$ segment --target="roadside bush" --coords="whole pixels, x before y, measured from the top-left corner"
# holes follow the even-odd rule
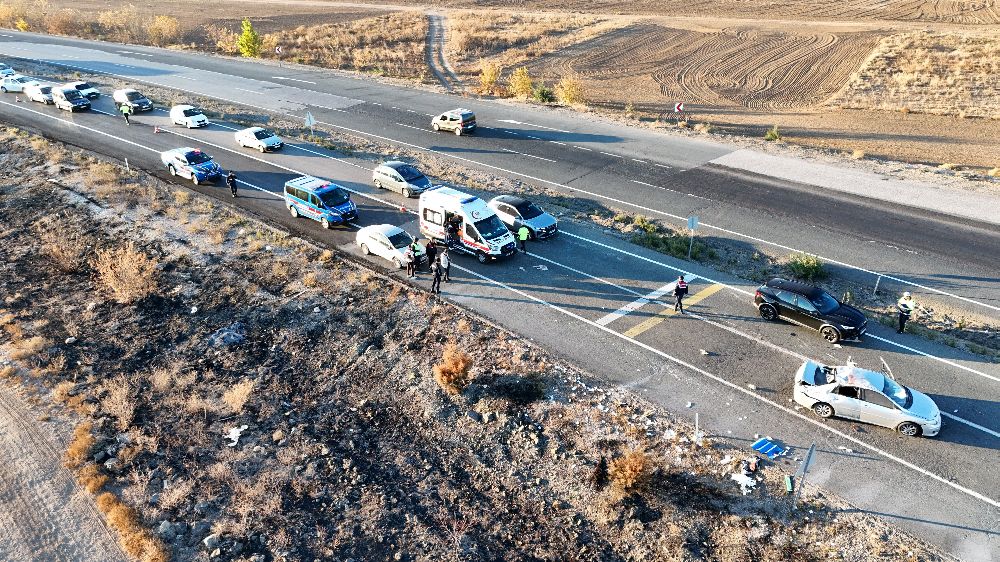
[[[83,26],[84,24],[78,11],[70,9],[64,9],[47,15],[44,20],[45,27],[48,33],[60,35],[83,35]]]
[[[239,51],[237,44],[239,38],[239,34],[232,30],[222,25],[205,25],[203,28],[208,39],[215,47],[220,52],[231,55],[236,55]]]
[[[173,17],[164,15],[159,15],[154,17],[146,27],[146,32],[151,43],[157,46],[165,46],[176,43],[180,36],[180,25],[178,19]]]
[[[614,489],[620,492],[630,492],[642,485],[650,472],[651,464],[647,454],[640,450],[636,449],[610,462],[609,473],[610,481]]]
[[[987,172],[987,176],[988,175],[992,177],[1000,177],[1000,167],[994,167]]]
[[[223,394],[223,401],[230,409],[232,413],[237,414],[241,412],[248,401],[256,383],[252,380],[246,379],[234,385]]]
[[[130,4],[121,7],[101,12],[98,16],[98,23],[108,38],[120,42],[132,43],[137,41],[142,31],[142,17],[135,5]]]
[[[782,136],[779,130],[777,125],[774,125],[771,129],[766,132],[764,139],[768,141],[778,141],[782,139]]]
[[[562,103],[568,105],[575,105],[584,103],[582,85],[578,79],[574,77],[563,77],[555,87],[555,94],[557,99]]]
[[[511,95],[519,98],[526,99],[532,96],[534,91],[534,85],[526,66],[520,66],[513,72],[508,81],[508,91]]]
[[[432,368],[436,382],[448,393],[454,395],[459,394],[469,382],[468,378],[473,362],[471,357],[452,342],[446,345],[441,361]]]
[[[249,18],[244,18],[241,25],[241,33],[237,41],[237,48],[242,57],[255,58],[260,56],[262,49],[263,41],[260,35],[254,28]]]
[[[23,16],[16,21],[15,26],[18,30],[22,32],[26,32],[32,29],[30,25]]]
[[[632,236],[632,242],[661,253],[686,260],[689,246],[691,246],[691,256],[692,260],[711,259],[717,257],[716,251],[696,238],[692,246],[689,236],[681,234],[641,231]]]
[[[554,103],[556,100],[553,90],[543,85],[537,85],[532,92],[532,98],[536,101],[542,103]]]
[[[166,562],[170,560],[169,552],[161,541],[147,530],[142,528],[140,519],[137,513],[110,492],[106,492],[97,497],[96,503],[99,509],[104,513],[109,526],[115,529],[119,535],[119,541],[123,549],[134,559],[138,559],[144,562]]]
[[[480,93],[486,95],[503,95],[503,88],[499,81],[503,70],[501,66],[493,62],[483,60],[480,64],[480,74],[479,78],[480,84]]]
[[[92,433],[92,424],[89,422],[83,422],[76,426],[73,436],[65,454],[65,458],[64,462],[65,466],[72,468],[80,466],[87,461],[91,457],[96,441]]]
[[[41,230],[40,237],[43,253],[50,258],[56,268],[65,273],[72,273],[80,271],[85,264],[85,258],[88,246],[84,237],[75,232],[59,232],[53,229]]]
[[[98,280],[111,294],[116,301],[122,304],[132,304],[156,292],[158,284],[157,262],[138,250],[131,241],[126,246],[107,250],[98,250],[97,256],[92,265],[98,276]]]
[[[125,431],[129,429],[134,421],[138,403],[138,385],[135,379],[122,376],[117,376],[103,384],[108,395],[101,401],[102,409],[117,420],[119,429]]]
[[[816,256],[800,253],[789,256],[786,267],[794,276],[800,279],[811,281],[825,278],[827,275],[823,262]]]
[[[96,464],[86,464],[79,472],[76,476],[77,480],[89,493],[94,494],[100,491],[108,481],[108,476],[102,473]]]
[[[23,19],[26,13],[25,6],[21,3],[13,2],[0,2],[0,27],[11,28],[16,27],[18,20]]]

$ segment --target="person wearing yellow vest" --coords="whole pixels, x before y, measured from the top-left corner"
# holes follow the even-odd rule
[[[673,293],[675,300],[675,306],[674,310],[684,314],[683,305],[683,299],[688,292],[688,285],[682,274],[676,282]]]
[[[530,230],[525,226],[521,226],[517,232],[517,236],[520,246],[520,248],[523,253],[526,253],[526,242],[530,236]]]
[[[898,319],[898,328],[897,333],[903,333],[905,328],[905,323],[909,320],[912,313],[916,309],[916,304],[912,297],[911,293],[907,291],[903,293],[903,296],[897,301]]]

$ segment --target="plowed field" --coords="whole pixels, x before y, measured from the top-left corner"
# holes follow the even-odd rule
[[[839,91],[879,42],[880,34],[866,32],[796,34],[740,28],[724,29],[718,32],[702,32],[670,28],[652,24],[637,24],[543,57],[535,65],[535,70],[542,75],[576,74],[584,80],[589,100],[598,105],[611,105],[630,101],[637,104],[670,106],[677,101],[715,108],[740,107],[755,109],[777,109],[810,107],[821,103]],[[631,99],[622,99],[622,91],[628,91]]]

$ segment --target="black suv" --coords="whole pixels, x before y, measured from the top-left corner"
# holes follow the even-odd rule
[[[855,308],[840,302],[822,289],[803,283],[776,278],[769,281],[758,288],[755,294],[754,303],[761,317],[767,320],[775,320],[779,318],[819,331],[828,342],[836,343],[842,340],[858,340],[867,328],[867,320],[863,313]]]

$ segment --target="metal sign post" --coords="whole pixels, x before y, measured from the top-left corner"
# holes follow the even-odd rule
[[[677,102],[674,106],[675,121],[678,125],[684,110],[684,102]]]
[[[691,258],[691,254],[693,249],[694,233],[698,225],[698,216],[689,216],[688,219],[687,227],[689,231],[689,249],[687,255],[687,259],[690,260]]]
[[[281,57],[282,49],[280,45],[276,46],[275,47],[275,53],[277,57],[279,65],[279,68],[281,68]]]
[[[307,111],[306,115],[304,120],[305,126],[309,127],[310,131],[310,136],[313,136],[313,127],[316,122],[311,112]]]
[[[792,508],[795,509],[801,494],[807,472],[811,464],[816,445],[812,443],[804,459],[794,475],[795,487],[795,492],[793,498]]]

